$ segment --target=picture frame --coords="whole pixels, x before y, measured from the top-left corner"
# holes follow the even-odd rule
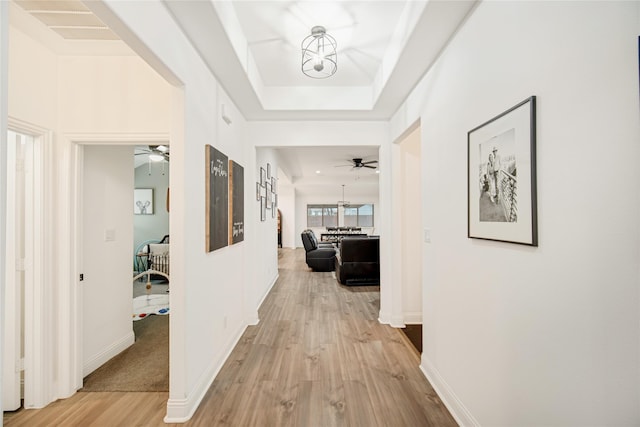
[[[272,175],[271,182],[271,190],[274,194],[277,193],[276,186],[276,181],[277,181],[275,177],[273,176]]]
[[[266,172],[264,168],[260,167],[260,185],[264,186],[266,183]]]
[[[261,193],[261,186],[259,182],[256,182],[256,201],[260,201]]]
[[[270,181],[272,176],[271,170],[271,166],[270,163],[267,163],[267,168],[266,177],[267,181]]]
[[[468,238],[480,239],[513,243],[538,247],[537,212],[536,158],[536,97],[532,96],[468,132],[467,136],[468,210]]]
[[[266,219],[266,199],[263,197],[261,197],[261,201],[260,218],[263,223]]]
[[[154,215],[154,194],[153,188],[139,188],[134,190],[134,201],[133,206],[134,210],[134,214],[139,215]]]
[[[276,218],[276,211],[277,211],[276,207],[275,202],[272,202],[271,209],[272,214],[272,218]]]
[[[267,183],[266,194],[267,209],[271,209],[272,202],[273,198],[273,194],[271,190],[270,185],[271,184]]]

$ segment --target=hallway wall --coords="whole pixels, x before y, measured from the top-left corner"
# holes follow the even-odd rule
[[[77,307],[70,303],[76,295],[80,299],[78,276],[83,262],[76,263],[73,250],[77,236],[74,227],[76,222],[73,194],[75,183],[73,173],[76,152],[74,143],[99,138],[106,145],[122,142],[123,134],[135,140],[141,134],[169,134],[170,87],[136,55],[86,56],[60,56],[41,40],[23,32],[25,21],[19,26],[10,25],[8,114],[13,118],[50,130],[52,134],[52,169],[46,178],[53,190],[51,196],[53,210],[45,212],[47,224],[55,224],[52,241],[47,243],[45,257],[55,265],[54,274],[45,276],[46,288],[52,290],[46,303],[51,310],[54,321],[46,323],[46,333],[56,344],[46,356],[48,370],[44,374],[53,393],[47,393],[46,399],[65,398],[81,385],[82,376],[132,342],[130,315],[122,319],[121,313],[130,309],[131,238],[122,254],[127,259],[126,280],[113,280],[113,288],[122,299],[118,300],[113,293],[104,298],[97,297]],[[132,226],[116,226],[116,239],[110,246],[121,243],[120,239],[132,233]],[[83,286],[93,289],[110,289],[111,281],[96,283],[89,276]],[[125,161],[131,175],[133,148],[127,147],[131,154]],[[86,332],[87,342],[75,342],[76,334],[77,327],[78,335]],[[121,195],[127,199],[130,213],[131,190]],[[113,310],[104,310],[105,298],[110,301]],[[114,228],[107,221],[101,224],[103,234],[106,228]],[[80,313],[84,309],[89,317],[85,323]],[[106,194],[97,191],[102,203]]]
[[[248,323],[257,321],[257,308],[255,302],[274,277],[257,277],[251,262],[272,263],[276,260],[256,257],[258,248],[276,245],[260,240],[265,238],[256,227],[255,219],[259,212],[255,208],[255,153],[245,144],[244,119],[176,24],[164,3],[158,1],[140,2],[126,2],[107,0],[102,4],[92,4],[93,11],[112,28],[127,28],[119,34],[131,47],[174,85],[171,92],[172,109],[169,121],[171,141],[171,202],[172,290],[170,390],[166,421],[179,422],[189,418]],[[244,167],[245,195],[245,241],[211,252],[205,251],[205,171],[204,153],[206,144],[213,146]],[[205,2],[193,2],[189,6],[208,8],[213,6]],[[228,124],[221,117],[222,104],[231,120]],[[262,265],[254,269],[261,272]]]
[[[397,137],[419,117],[422,124],[423,199],[428,201],[422,222],[431,230],[432,244],[424,244],[424,322],[422,367],[462,425],[499,426],[554,425],[638,425],[640,391],[638,333],[639,316],[640,200],[638,196],[640,145],[640,116],[638,106],[638,35],[640,31],[639,2],[482,2],[392,120],[393,136]],[[539,240],[538,248],[467,238],[467,132],[532,95],[537,95],[538,216]]]

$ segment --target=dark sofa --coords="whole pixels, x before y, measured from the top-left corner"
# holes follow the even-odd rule
[[[336,254],[335,248],[330,244],[323,244],[318,242],[312,230],[304,230],[301,234],[302,241],[306,252],[306,262],[309,267],[315,271],[322,271],[326,272],[334,270],[334,261]]]
[[[379,246],[379,237],[351,237],[342,239],[339,252],[335,258],[335,266],[336,276],[339,282],[344,285],[380,285]]]

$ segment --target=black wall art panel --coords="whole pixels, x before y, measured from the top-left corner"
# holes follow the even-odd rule
[[[231,207],[230,210],[231,211],[230,236],[229,243],[234,244],[244,240],[244,171],[243,167],[231,159],[229,162],[230,176]]]
[[[229,237],[229,164],[228,157],[224,154],[210,145],[206,145],[205,149],[206,171],[206,251],[209,252],[219,249],[228,245]]]

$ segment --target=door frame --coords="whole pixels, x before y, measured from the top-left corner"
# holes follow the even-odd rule
[[[52,131],[47,129],[9,116],[7,122],[7,130],[33,137],[31,175],[25,177],[33,197],[25,201],[25,279],[24,300],[21,304],[24,309],[24,361],[20,360],[19,350],[16,351],[16,345],[20,345],[21,326],[14,321],[13,336],[8,336],[13,342],[4,341],[5,358],[11,355],[11,360],[4,360],[5,367],[13,364],[17,371],[22,363],[24,371],[24,408],[41,408],[54,400],[54,373],[52,361],[54,350],[52,335],[53,329],[53,286],[48,285],[53,278],[52,272],[54,263],[52,247],[53,238],[51,193],[52,187]],[[7,276],[15,284],[16,259],[15,254],[7,252]],[[16,292],[10,293],[7,286],[5,299],[12,298],[14,306],[19,303],[20,299]],[[6,244],[15,244],[15,235],[8,232]],[[4,312],[6,332],[10,324],[6,318],[16,313]]]
[[[67,262],[60,268],[61,274],[60,302],[69,316],[60,319],[60,339],[59,346],[61,350],[60,369],[64,374],[63,394],[70,396],[83,386],[83,331],[82,326],[83,314],[83,300],[79,277],[82,272],[83,260],[83,162],[85,146],[109,145],[114,146],[157,145],[170,145],[170,134],[160,133],[69,133],[62,136],[66,153],[61,172],[61,179],[63,186],[69,189],[65,200],[61,201],[60,208],[66,212],[69,222],[65,224],[69,231],[62,245],[70,255]]]

